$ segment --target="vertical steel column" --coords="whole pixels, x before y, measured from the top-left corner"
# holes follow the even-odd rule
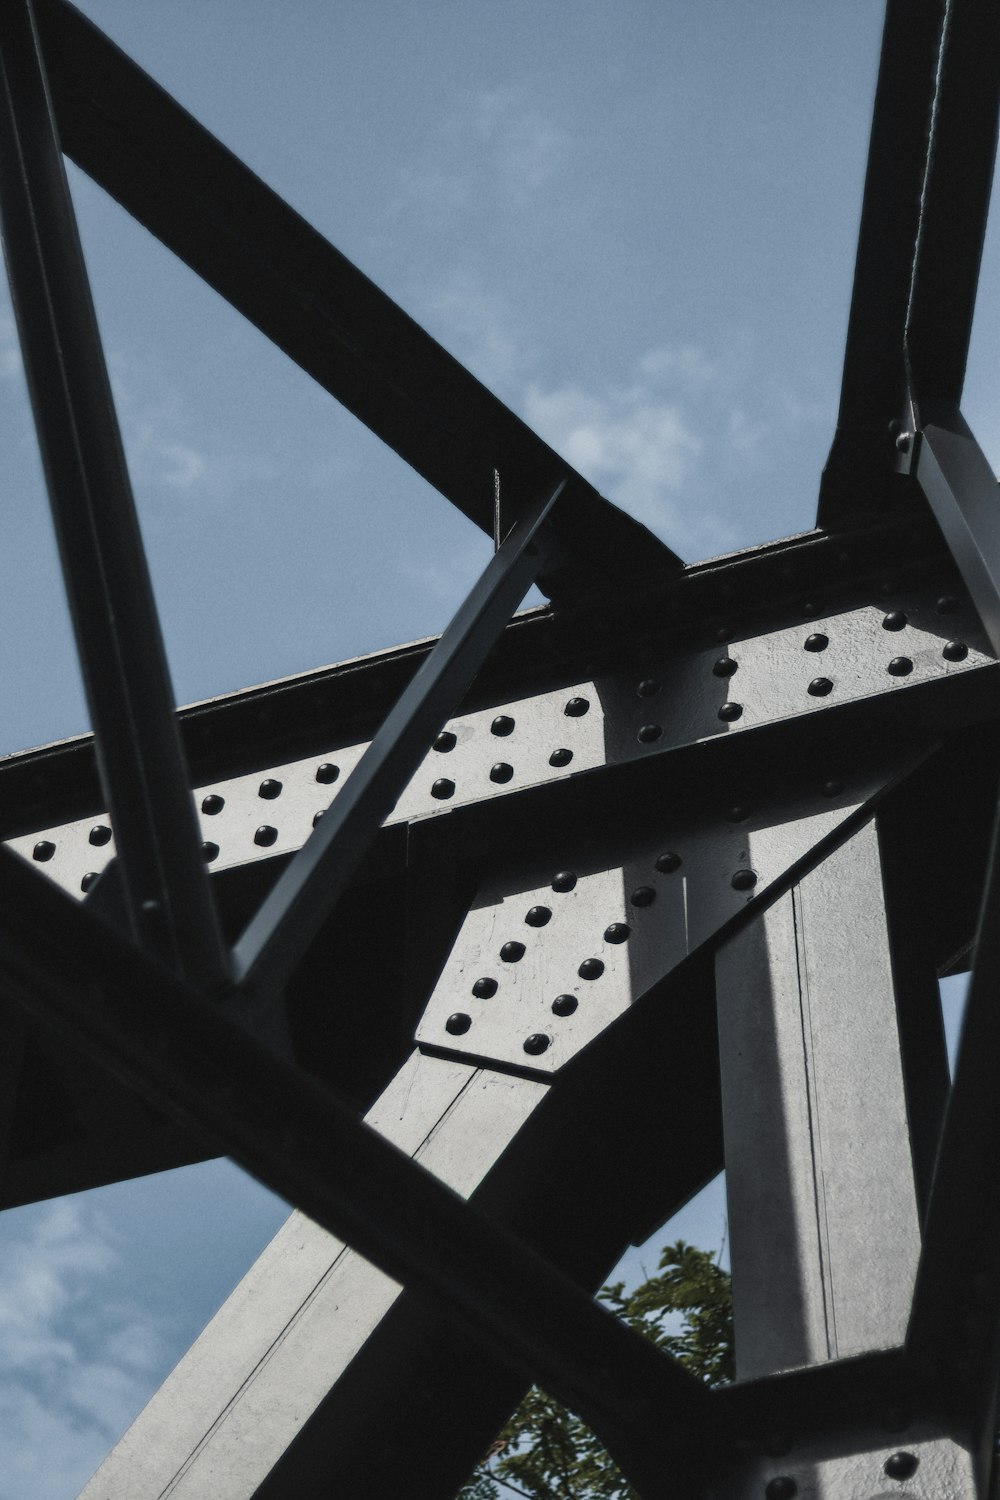
[[[920,1244],[877,833],[870,822],[754,924],[724,946],[716,959],[738,1375],[742,1380],[903,1342]]]
[[[132,926],[139,939],[192,979],[218,985],[227,977],[228,962],[217,927],[177,725],[167,665],[30,1],[9,0],[0,18],[0,214],[8,273],[76,638],[96,740],[102,781],[114,828]]]

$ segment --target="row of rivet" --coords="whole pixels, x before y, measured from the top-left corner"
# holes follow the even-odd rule
[[[454,1012],[445,1021],[445,1030],[452,1036],[464,1035],[472,1028],[472,1016],[465,1012]],[[471,993],[477,999],[491,999],[498,993],[499,981],[491,976],[483,976],[473,983]],[[583,960],[577,970],[580,979],[591,982],[600,978],[606,968],[602,960],[592,957]],[[633,930],[626,922],[614,922],[607,927],[603,935],[606,942],[617,945],[627,942]],[[562,1017],[572,1015],[578,1007],[578,997],[568,993],[557,996],[550,1006],[553,1014]],[[505,963],[518,963],[526,952],[524,943],[512,939],[501,946],[498,957]],[[547,925],[552,915],[551,908],[535,904],[525,914],[525,925],[537,928]],[[659,856],[654,863],[657,871],[666,874],[674,873],[682,864],[681,856],[671,850]],[[731,881],[733,888],[742,891],[751,889],[757,884],[758,874],[748,868],[735,871]],[[539,1055],[549,1047],[551,1039],[542,1033],[533,1033],[526,1038],[522,1048],[530,1055]],[[634,907],[643,908],[653,905],[656,895],[655,887],[642,885],[631,894],[630,901]],[[572,871],[561,871],[552,880],[552,889],[558,893],[573,891],[578,878]],[[734,809],[743,817],[747,816],[742,809]]]

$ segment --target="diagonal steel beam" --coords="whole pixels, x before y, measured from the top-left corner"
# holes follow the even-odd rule
[[[222,983],[228,967],[214,913],[177,726],[167,664],[31,9],[26,0],[11,0],[0,19],[0,204],[6,261],[79,655],[98,748],[101,777],[120,851],[132,926],[139,939],[198,982]]]
[[[63,145],[68,155],[125,208],[483,530],[493,535],[496,474],[508,507],[568,473],[568,466],[515,415],[65,0],[43,0],[38,13]],[[593,577],[630,589],[636,575],[679,566],[678,558],[647,530],[601,497],[585,480],[570,471],[571,503],[558,533],[566,555]]]
[[[546,1262],[385,1141],[328,1091],[266,1051],[148,956],[131,946],[6,850],[0,850],[0,909],[17,913],[0,946],[0,982],[9,998],[42,1023],[52,1027],[176,1119],[209,1135],[246,1167],[384,1270],[434,1301],[528,1379],[537,1379],[591,1423],[612,1451],[620,1454],[650,1500],[690,1494],[689,1454],[693,1446],[725,1448],[725,1435],[714,1418],[709,1391],[683,1368],[608,1314]]]
[[[236,981],[265,991],[280,990],[353,876],[371,842],[428,750],[432,738],[455,708],[543,564],[546,546],[541,536],[566,488],[565,479],[543,492],[512,529],[429,656],[388,715],[341,793],[269,894],[233,951]]]

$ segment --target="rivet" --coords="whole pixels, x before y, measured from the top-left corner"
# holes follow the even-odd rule
[[[567,871],[562,871],[556,874],[552,882],[552,889],[559,893],[565,893],[573,890],[577,882],[577,877],[573,872]]]
[[[801,610],[802,614],[807,617],[816,616],[819,612],[819,607],[814,601],[805,601],[802,605]]]
[[[733,630],[728,626],[722,626],[716,630],[715,639],[720,643],[727,643],[732,640]]]
[[[955,613],[958,609],[958,601],[956,597],[952,595],[944,595],[939,597],[936,603],[936,609],[939,614],[948,614]]]
[[[530,908],[526,914],[525,921],[528,925],[537,928],[545,926],[549,921],[552,915],[551,911],[548,907],[541,905],[537,905]]]
[[[886,614],[882,622],[882,628],[892,632],[899,631],[905,628],[908,622],[907,616],[903,611],[895,610]]]
[[[723,721],[729,722],[737,720],[742,716],[743,708],[741,704],[733,702],[725,702],[720,707],[718,711],[718,718]]]
[[[644,886],[636,889],[630,897],[631,905],[642,908],[650,906],[655,899],[656,893],[654,887]]]
[[[757,873],[750,869],[740,869],[735,872],[732,877],[731,882],[733,888],[740,891],[748,890],[754,888],[758,879]]]
[[[837,780],[832,779],[824,782],[822,786],[822,792],[824,796],[831,798],[838,796],[843,792],[843,783]]]
[[[81,881],[81,888],[82,892],[87,893],[95,884],[99,877],[99,872],[88,872],[83,877]]]
[[[595,980],[600,977],[604,970],[604,965],[601,960],[594,958],[588,958],[581,963],[578,970],[579,976],[584,979],[589,980]]]
[[[507,715],[499,715],[491,722],[491,733],[497,736],[502,737],[509,736],[513,731],[515,727],[515,722],[513,718]]]
[[[724,657],[716,660],[713,665],[712,671],[715,676],[721,678],[728,678],[734,675],[738,669],[738,663],[729,657]]]
[[[339,767],[332,763],[323,763],[316,768],[315,779],[318,783],[325,784],[332,784],[338,779],[340,772]]]
[[[897,676],[906,676],[913,670],[913,663],[911,659],[904,657],[898,657],[893,659],[888,663],[887,670],[890,675]]]
[[[262,825],[255,830],[254,839],[255,844],[264,847],[272,845],[276,842],[279,833],[275,827],[268,825]]]
[[[901,1482],[910,1478],[916,1471],[919,1465],[919,1459],[917,1455],[906,1451],[900,1451],[889,1456],[884,1465],[884,1471],[887,1476]]]
[[[558,748],[552,752],[549,758],[549,764],[554,767],[563,767],[569,764],[573,757],[573,752],[566,748]]]
[[[899,433],[894,440],[896,450],[902,453],[908,452],[911,444],[912,434],[905,431]]]
[[[433,749],[438,752],[443,753],[447,753],[454,749],[457,742],[456,736],[452,731],[444,730],[438,734],[433,743]]]
[[[671,873],[677,870],[681,865],[682,861],[680,856],[674,852],[667,852],[657,857],[655,861],[655,868],[662,873]]]
[[[218,857],[219,852],[219,848],[218,844],[211,841],[204,841],[202,844],[202,850],[205,860],[210,863]]]
[[[484,977],[477,980],[472,987],[472,993],[476,998],[485,999],[491,998],[496,994],[498,987],[498,983],[493,977]]]
[[[516,941],[511,941],[504,944],[500,951],[500,958],[505,962],[512,963],[516,963],[523,957],[525,950],[524,944]]]
[[[766,1500],[791,1500],[798,1494],[798,1486],[794,1479],[786,1475],[781,1475],[773,1478],[769,1481],[765,1489]]]
[[[818,677],[811,680],[807,689],[808,693],[813,696],[826,696],[832,691],[833,685],[832,681],[828,678],[824,677]]]
[[[447,800],[453,796],[455,789],[455,783],[451,780],[447,778],[438,778],[433,783],[431,789],[431,795],[438,800]]]
[[[620,944],[626,942],[631,934],[631,930],[627,924],[623,923],[613,923],[607,927],[604,933],[604,941],[614,944]]]
[[[267,778],[258,786],[258,797],[268,800],[274,800],[281,794],[283,787],[282,781],[272,778]]]
[[[160,912],[160,902],[154,898],[147,898],[141,901],[140,907],[141,911],[149,916],[154,916]]]
[[[201,806],[202,813],[211,816],[219,814],[223,809],[225,805],[225,800],[220,794],[208,794],[202,799]]]
[[[748,809],[741,805],[735,805],[728,810],[727,815],[728,820],[735,823],[745,821],[749,815]]]
[[[539,1033],[535,1033],[528,1036],[523,1043],[523,1050],[530,1055],[538,1055],[544,1052],[548,1048],[550,1040],[545,1034]]]
[[[324,814],[324,810],[322,809],[314,814],[312,821],[313,828],[315,828]]]
[[[572,994],[567,993],[559,995],[552,1003],[551,1009],[554,1014],[564,1017],[573,1014],[578,1006],[578,998]]]
[[[638,696],[645,698],[653,696],[660,691],[661,683],[655,679],[644,679],[638,684],[637,691]]]
[[[88,836],[90,844],[96,846],[103,846],[110,842],[112,835],[112,829],[107,824],[98,824],[91,828]]]
[[[657,724],[648,724],[642,726],[638,731],[637,738],[642,743],[651,743],[656,741],[662,736],[662,727]]]
[[[958,641],[949,641],[944,646],[942,652],[943,657],[949,661],[956,662],[964,660],[968,654],[968,648],[965,643]]]
[[[35,844],[32,852],[32,856],[35,861],[42,862],[47,862],[53,857],[56,847],[54,843],[48,840],[40,840]]]
[[[504,784],[508,782],[512,779],[514,773],[511,764],[501,762],[493,765],[489,773],[491,781],[498,784]]]
[[[567,702],[564,708],[564,714],[571,717],[582,717],[589,711],[590,703],[586,698],[580,697],[574,697]]]
[[[465,1013],[458,1012],[451,1015],[446,1019],[445,1028],[450,1035],[462,1035],[470,1029],[472,1022],[471,1017]]]
[[[807,651],[815,653],[824,651],[829,646],[829,639],[824,633],[813,633],[808,636],[803,644],[803,648]]]

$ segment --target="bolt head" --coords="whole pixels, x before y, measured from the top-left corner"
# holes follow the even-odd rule
[[[575,995],[567,993],[557,996],[551,1006],[552,1012],[558,1016],[565,1017],[574,1013],[578,1006],[578,999]]]
[[[662,735],[662,727],[657,724],[647,724],[640,727],[636,736],[641,743],[652,743],[658,740]]]
[[[477,979],[472,987],[472,993],[476,998],[485,999],[492,998],[496,993],[498,989],[498,982],[493,977],[484,977]]]
[[[912,433],[903,431],[896,435],[894,442],[896,450],[901,453],[905,453],[909,451],[912,440]]]
[[[681,866],[682,862],[681,857],[676,852],[668,852],[658,856],[655,862],[655,868],[662,873],[673,873]]]
[[[567,702],[564,709],[565,715],[572,717],[583,717],[589,710],[590,704],[588,699],[581,697],[574,697]]]
[[[315,775],[315,779],[318,783],[325,784],[333,784],[339,777],[340,772],[338,766],[332,763],[323,763],[317,769]]]
[[[550,1038],[544,1034],[540,1033],[535,1033],[528,1036],[523,1043],[523,1050],[530,1055],[539,1055],[547,1049],[550,1043]]]
[[[570,763],[573,757],[573,752],[566,748],[558,748],[551,753],[549,760],[550,766],[558,768],[564,767]]]
[[[451,780],[447,778],[438,778],[433,783],[431,789],[431,795],[438,800],[445,800],[449,799],[453,796],[455,789],[455,783]]]
[[[604,933],[604,938],[606,942],[613,944],[621,944],[627,941],[631,934],[631,929],[626,923],[613,923],[607,927]]]
[[[883,1467],[886,1475],[895,1480],[902,1482],[913,1476],[919,1465],[919,1459],[917,1455],[906,1451],[900,1451],[891,1455],[886,1461]]]
[[[203,841],[202,846],[202,851],[206,862],[210,863],[218,857],[219,851],[219,847],[217,843],[210,841]]]
[[[94,846],[103,846],[110,842],[112,835],[112,831],[109,825],[103,824],[98,824],[91,828],[88,835],[89,843]]]
[[[89,872],[83,875],[81,882],[81,891],[85,893],[89,892],[97,882],[99,877],[99,872]]]
[[[283,785],[281,781],[273,778],[267,778],[258,786],[258,794],[260,798],[267,800],[272,800],[277,798],[282,793]]]
[[[457,742],[456,736],[452,731],[444,730],[438,734],[433,743],[433,749],[440,753],[447,753],[454,749]]]
[[[809,652],[816,653],[824,651],[829,646],[829,639],[825,634],[816,632],[809,635],[803,643],[804,649]]]
[[[225,805],[225,800],[220,794],[209,794],[204,797],[201,804],[201,810],[203,814],[210,816],[218,815],[223,809]]]
[[[530,908],[526,914],[525,920],[528,925],[537,928],[545,926],[551,918],[552,913],[550,909],[543,905],[537,905]]]
[[[715,676],[721,678],[728,678],[734,675],[738,669],[738,663],[729,657],[723,657],[716,660],[713,665],[712,671]]]
[[[743,708],[741,704],[733,702],[725,702],[720,707],[718,711],[718,718],[725,722],[731,722],[737,720],[742,716]]]
[[[913,669],[913,663],[911,659],[902,656],[894,658],[888,663],[887,670],[889,674],[897,677],[909,675]]]
[[[796,1481],[790,1476],[782,1475],[773,1477],[768,1483],[765,1490],[766,1500],[791,1500],[798,1494],[798,1487]]]
[[[584,979],[592,981],[597,979],[604,973],[604,965],[601,960],[594,958],[588,958],[581,963],[578,970],[579,976]]]
[[[738,823],[746,820],[749,815],[748,809],[742,805],[734,805],[728,810],[727,815],[728,820],[734,823]]]
[[[936,609],[939,614],[948,614],[955,613],[958,609],[958,601],[956,597],[952,595],[944,595],[939,597],[936,603]]]
[[[843,792],[843,783],[835,779],[831,779],[824,782],[822,786],[822,794],[830,799],[838,796]]]
[[[499,715],[491,722],[491,733],[496,736],[503,737],[509,736],[513,731],[515,727],[515,721],[511,716],[505,715]]]
[[[561,871],[554,876],[552,883],[552,889],[559,893],[566,893],[573,890],[577,882],[577,876],[572,871]]]
[[[656,892],[654,888],[649,886],[643,886],[636,889],[632,894],[630,898],[631,904],[636,907],[642,908],[650,906],[654,901],[656,896]]]
[[[968,648],[965,643],[958,641],[948,641],[943,648],[942,654],[945,659],[952,662],[956,662],[964,660],[968,655]]]
[[[491,781],[497,784],[507,784],[512,778],[514,773],[513,768],[510,764],[501,762],[493,765],[489,773]]]
[[[653,696],[660,691],[661,683],[655,679],[644,679],[638,684],[637,691],[638,696],[645,698]]]
[[[807,689],[809,695],[814,696],[821,697],[829,695],[833,688],[833,684],[832,680],[826,677],[818,677],[811,680]]]
[[[757,883],[758,879],[757,873],[750,869],[743,868],[738,870],[732,875],[731,882],[732,887],[739,891],[747,891],[753,889]]]
[[[56,848],[55,844],[49,840],[39,840],[34,846],[32,852],[33,859],[38,862],[48,862],[54,855]]]
[[[470,1029],[472,1022],[471,1017],[465,1013],[454,1013],[446,1019],[445,1028],[450,1035],[463,1035]]]
[[[262,825],[255,830],[254,839],[255,844],[262,847],[268,847],[272,845],[276,842],[278,836],[278,832],[276,828],[270,825]]]
[[[502,961],[509,963],[516,963],[523,957],[525,950],[524,944],[516,941],[511,941],[504,944],[500,951],[500,957]]]
[[[908,622],[908,618],[904,611],[899,610],[895,610],[886,614],[882,622],[883,629],[892,632],[897,632],[905,628]]]

